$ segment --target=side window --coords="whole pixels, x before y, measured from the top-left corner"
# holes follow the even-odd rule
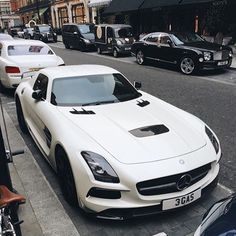
[[[46,99],[47,88],[48,82],[48,77],[43,74],[39,74],[37,78],[33,87],[33,90],[41,90],[43,94],[43,99]]]
[[[170,40],[169,36],[165,35],[166,36],[161,36],[160,39],[160,44],[167,46],[169,46],[168,41]]]
[[[157,43],[158,41],[158,35],[152,35],[147,38],[146,39],[147,42]]]

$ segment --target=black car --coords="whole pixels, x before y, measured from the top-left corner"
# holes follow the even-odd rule
[[[135,42],[132,46],[132,55],[136,56],[137,63],[141,65],[145,63],[148,59],[160,62],[168,63],[172,64],[177,65],[181,72],[185,74],[190,74],[204,68],[227,68],[231,66],[232,60],[232,51],[229,47],[207,42],[202,38],[198,35],[194,33],[173,33],[155,32],[149,34],[144,37],[139,41]]]
[[[101,25],[96,25],[95,28],[95,41],[97,49],[98,54],[100,54],[104,52],[111,53],[112,53],[114,57],[118,57],[121,54],[130,54],[131,52],[131,47],[134,41],[133,30],[131,26],[130,25],[120,24],[103,24]]]
[[[57,42],[57,34],[55,33],[50,25],[42,24],[43,25],[38,25],[34,26],[33,37],[33,39],[38,40],[40,40],[44,42]]]
[[[72,24],[64,24],[62,28],[62,39],[66,49],[68,49],[72,47],[78,49],[82,51],[89,50],[94,50],[95,48],[95,41],[94,28],[94,24],[88,24],[90,23],[84,24],[76,24],[70,23]]]
[[[194,235],[195,236],[221,236],[225,235],[231,236],[236,235],[236,195],[233,195],[225,199],[221,200],[216,203],[206,212],[204,216],[201,224],[198,228]]]

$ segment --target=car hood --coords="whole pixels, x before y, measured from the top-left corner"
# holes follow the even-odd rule
[[[103,105],[82,107],[87,111],[92,111],[96,114],[73,114],[70,112],[73,108],[79,111],[82,111],[81,107],[58,107],[58,110],[72,122],[76,126],[84,131],[94,140],[119,161],[123,163],[130,164],[158,161],[183,155],[196,151],[206,145],[206,140],[204,134],[202,134],[191,124],[187,122],[182,116],[168,108],[170,105],[158,99],[153,99],[147,95],[146,98],[142,97],[142,98],[152,102],[144,107],[137,106],[137,99],[131,101],[113,104],[109,104]],[[132,131],[140,128],[157,126],[160,127],[165,127],[170,131],[166,132],[159,131],[161,134],[145,133],[144,137],[139,137],[135,136]],[[91,151],[93,151],[91,146]]]
[[[57,66],[57,65],[61,64],[62,59],[54,55],[38,55],[36,56],[12,56],[10,57],[10,61],[14,63],[18,66],[20,67],[22,73],[28,71],[32,69],[39,69],[47,67]]]
[[[198,42],[186,43],[180,46],[181,47],[194,49],[202,51],[204,50],[209,51],[216,51],[225,50],[229,50],[228,47],[220,45],[215,43],[212,43],[204,41],[202,42]]]

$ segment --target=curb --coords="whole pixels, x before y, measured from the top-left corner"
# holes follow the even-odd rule
[[[5,110],[4,111],[10,143],[11,147],[15,149],[25,149],[25,154],[19,156],[14,158],[14,163],[11,167],[13,179],[13,184],[16,189],[20,189],[24,191],[20,193],[27,197],[27,204],[22,206],[19,212],[19,217],[23,219],[26,218],[24,222],[21,226],[22,230],[22,235],[27,236],[37,235],[50,236],[79,236],[79,234],[56,195],[49,184],[25,143],[23,139],[16,129],[11,119]],[[35,219],[35,220],[32,219],[29,211],[24,211],[32,209]],[[26,206],[26,209],[23,208]]]

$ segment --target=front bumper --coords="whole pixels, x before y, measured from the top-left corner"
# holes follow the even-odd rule
[[[116,50],[117,48],[118,53],[123,54],[130,54],[131,53],[131,49],[132,45],[129,44],[125,44],[121,46],[115,46]]]
[[[95,214],[94,216],[98,218],[106,219],[121,220],[125,220],[127,219],[139,217],[153,215],[176,210],[177,209],[173,209],[164,211],[162,209],[162,203],[157,205],[152,206],[135,208],[111,208]],[[218,174],[213,181],[208,185],[202,189],[201,193],[201,197],[203,197],[207,195],[217,186],[218,180]],[[195,203],[200,200],[197,200],[187,205],[182,207],[182,208],[187,207]]]
[[[172,210],[176,210],[178,208],[174,208],[166,210],[163,207],[163,201],[186,196],[200,189],[201,191],[201,197],[210,189],[215,186],[217,182],[217,178],[219,171],[219,163],[213,162],[211,164],[211,168],[207,175],[202,179],[194,184],[185,189],[181,191],[149,196],[141,195],[137,190],[135,185],[133,189],[122,189],[122,185],[118,184],[115,188],[113,185],[115,184],[109,184],[105,187],[106,183],[104,186],[100,186],[100,188],[109,190],[113,191],[114,200],[111,197],[107,198],[101,198],[87,195],[85,198],[81,198],[83,204],[81,204],[86,212],[95,216],[99,218],[118,220],[123,220],[129,218],[142,216],[155,214]],[[116,195],[115,191],[120,192],[120,197]],[[184,204],[187,205],[194,203],[195,201]],[[184,205],[181,207],[185,207]]]
[[[226,60],[214,61],[205,61],[201,63],[200,64],[200,69],[208,68],[211,69],[229,68],[231,66],[232,62],[232,58],[231,57]]]

